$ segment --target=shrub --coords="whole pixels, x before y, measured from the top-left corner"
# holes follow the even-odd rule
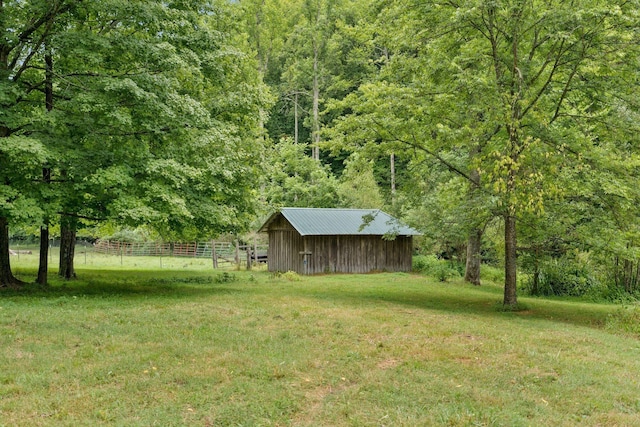
[[[489,281],[495,283],[504,283],[504,269],[502,268],[492,266],[483,264],[481,267],[481,279]]]
[[[433,255],[421,255],[413,257],[413,271],[428,275],[436,278],[443,283],[452,278],[461,276],[459,272],[449,261],[439,259]]]
[[[609,284],[599,283],[598,285],[594,286],[587,291],[585,295],[586,297],[595,302],[609,302],[619,304],[625,304],[637,302],[640,299],[638,293],[630,293],[615,284]]]
[[[282,277],[285,279],[292,282],[297,282],[302,280],[302,277],[297,273],[293,271],[288,271],[284,273],[283,272]]]
[[[598,281],[594,278],[588,269],[583,265],[576,261],[565,259],[553,259],[542,263],[539,267],[538,282],[537,287],[534,281],[534,274],[530,275],[525,286],[525,291],[532,295],[537,295],[550,296],[554,295],[561,296],[582,296],[599,285]]]
[[[615,312],[608,315],[605,324],[606,328],[615,332],[622,332],[640,336],[640,309],[636,306],[632,306],[630,307],[621,307]]]
[[[237,276],[231,273],[225,272],[218,274],[215,278],[215,283],[228,283],[235,282],[238,280]]]
[[[434,255],[420,255],[413,257],[412,263],[412,267],[413,271],[421,273],[430,274],[430,272],[434,270],[435,266],[439,261]]]

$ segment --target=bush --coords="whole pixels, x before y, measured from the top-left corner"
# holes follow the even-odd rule
[[[595,302],[607,302],[619,304],[625,304],[637,302],[640,296],[638,293],[630,293],[615,284],[605,284],[601,283],[589,289],[584,296]]]
[[[504,279],[505,277],[504,272],[504,268],[501,268],[483,264],[481,267],[481,279],[495,283],[504,283]]]
[[[636,305],[631,307],[621,307],[614,313],[608,315],[605,324],[606,329],[616,332],[622,332],[640,336],[640,310]]]
[[[445,282],[452,278],[461,276],[460,275],[459,271],[453,267],[449,261],[439,259],[433,255],[420,255],[414,257],[412,267],[414,272],[428,275],[437,278],[440,282]]]
[[[234,274],[226,272],[225,272],[218,274],[215,278],[215,283],[227,283],[236,282],[238,279]]]
[[[430,272],[434,270],[435,266],[439,261],[434,255],[420,255],[413,257],[412,263],[412,267],[413,271],[421,273],[429,274]]]
[[[595,279],[587,268],[576,261],[564,259],[554,259],[542,263],[539,267],[538,283],[536,288],[533,274],[530,275],[525,286],[525,291],[532,295],[553,296],[582,296],[586,294],[591,290],[599,286],[599,282]]]

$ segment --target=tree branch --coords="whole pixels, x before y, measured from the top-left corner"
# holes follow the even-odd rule
[[[105,221],[109,219],[105,217],[91,217],[75,213],[65,212],[57,212],[58,215],[75,218],[88,220],[93,221]]]

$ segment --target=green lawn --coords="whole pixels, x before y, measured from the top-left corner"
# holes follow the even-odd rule
[[[527,309],[516,313],[500,312],[501,287],[489,284],[478,289],[456,281],[443,284],[421,276],[405,274],[345,275],[306,277],[275,277],[266,272],[216,272],[208,268],[92,270],[78,263],[80,279],[66,283],[54,281],[50,289],[0,292],[0,426],[66,425],[177,426],[373,426],[472,425],[537,426],[582,425],[640,425],[640,340],[606,326],[619,307],[571,301],[520,298]],[[28,265],[18,268],[23,278],[35,274]]]

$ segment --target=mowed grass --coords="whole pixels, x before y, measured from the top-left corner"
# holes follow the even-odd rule
[[[616,306],[570,301],[520,298],[527,310],[507,313],[500,310],[501,286],[488,284],[478,288],[455,281],[443,284],[422,276],[406,274],[336,275],[297,278],[272,275],[264,271],[250,272],[199,270],[94,270],[78,265],[79,280],[64,283],[53,279],[51,288],[0,292],[0,426],[72,426],[95,425],[146,426],[343,426],[502,425],[507,426],[640,425],[640,340],[607,327],[607,319],[619,310]],[[23,279],[36,273],[22,266]]]

